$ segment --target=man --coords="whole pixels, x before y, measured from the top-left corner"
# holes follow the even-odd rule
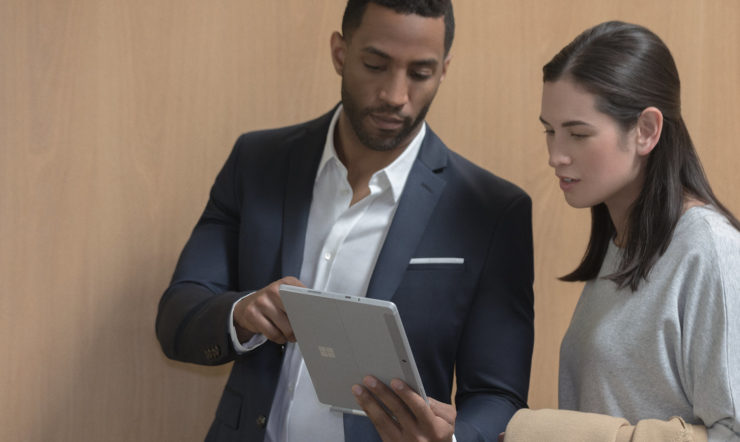
[[[349,0],[340,33],[331,35],[331,54],[336,71],[342,78],[342,104],[319,119],[291,127],[246,134],[240,137],[212,189],[210,199],[181,256],[171,284],[160,301],[156,332],[167,357],[206,365],[235,361],[207,440],[222,441],[287,440],[291,441],[444,440],[469,440],[495,440],[515,411],[526,404],[533,337],[531,201],[523,191],[479,168],[447,149],[423,120],[449,65],[454,22],[450,1]],[[387,386],[368,376],[352,389],[369,418],[342,414],[318,402],[277,291],[279,284],[304,285],[323,290],[391,300],[397,305],[428,396],[429,405],[398,381]],[[456,411],[449,403],[456,369]]]

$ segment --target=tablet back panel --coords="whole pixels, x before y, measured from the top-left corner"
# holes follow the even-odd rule
[[[335,294],[288,286],[281,286],[280,293],[318,397],[319,401],[345,411],[357,413],[358,406],[351,392],[352,385],[361,384],[364,376],[372,375],[388,385],[392,378],[402,379],[413,389],[426,398],[396,307],[392,302],[380,300]]]

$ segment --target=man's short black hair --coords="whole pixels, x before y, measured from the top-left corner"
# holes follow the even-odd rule
[[[444,45],[445,55],[449,53],[454,37],[454,16],[451,0],[348,0],[345,10],[342,23],[342,32],[346,38],[350,38],[351,32],[359,27],[366,8],[369,3],[373,3],[393,10],[398,13],[405,14],[413,14],[431,18],[444,17],[445,29]]]

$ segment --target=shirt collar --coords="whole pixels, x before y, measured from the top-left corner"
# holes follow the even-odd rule
[[[393,195],[394,201],[397,202],[401,195],[411,169],[415,160],[418,155],[423,140],[426,134],[426,123],[422,122],[420,130],[405,149],[403,153],[390,164],[383,169],[376,172],[371,179],[371,183],[375,180],[384,177],[389,181]],[[342,111],[343,107],[340,103],[333,116],[329,126],[322,155],[316,175],[317,179],[321,174],[327,163],[334,161],[344,169],[337,155],[334,143],[334,134],[339,116]]]

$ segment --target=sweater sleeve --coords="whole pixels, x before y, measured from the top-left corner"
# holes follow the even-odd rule
[[[690,425],[679,417],[674,417],[666,421],[653,419],[640,420],[634,427],[625,419],[600,414],[562,410],[543,409],[539,410],[521,409],[513,417],[506,428],[505,442],[533,442],[546,440],[552,442],[592,442],[596,441],[613,442],[659,442],[663,441],[680,442],[706,442],[707,438],[705,427],[699,425]]]
[[[707,426],[709,441],[740,440],[740,338],[740,249],[740,234],[728,224],[707,224],[701,227],[711,230],[706,244],[696,245],[702,252],[692,264],[697,267],[694,273],[698,277],[686,282],[686,299],[682,321],[682,383],[687,396],[692,403],[695,415]]]

